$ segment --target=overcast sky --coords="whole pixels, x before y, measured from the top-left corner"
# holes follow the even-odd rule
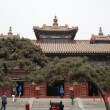
[[[101,26],[105,35],[106,35],[110,34],[110,0],[0,0],[0,33],[7,34],[8,30],[9,30],[9,26],[12,26],[13,32],[15,34],[19,33],[21,37],[29,38],[32,39],[36,39],[36,38],[32,29],[34,25],[35,26],[41,26],[44,24],[48,25],[52,25],[53,23],[53,19],[55,15],[57,16],[59,25],[63,25],[67,24],[71,27],[72,26],[78,26],[79,30],[76,36],[76,39],[90,39],[92,34],[98,34],[99,28]]]

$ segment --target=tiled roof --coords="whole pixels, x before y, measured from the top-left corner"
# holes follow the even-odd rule
[[[92,54],[96,53],[94,54],[103,53],[101,54],[105,53],[103,54],[108,53],[110,53],[110,44],[81,44],[67,43],[36,43],[36,45],[41,47],[42,51],[47,54],[53,54],[57,53],[61,54],[59,53],[63,54],[67,53],[67,54],[71,53],[69,54],[76,54],[76,53],[80,54],[85,53],[86,55],[86,53],[90,54],[88,53]]]
[[[90,40],[75,40],[72,42],[75,42],[77,44],[90,44]]]
[[[0,37],[0,39],[5,38],[3,39],[11,38],[11,39],[15,38],[20,39],[20,36],[18,35],[5,35],[1,34]]]
[[[99,36],[93,35],[92,38],[94,40],[110,40],[110,35],[106,36]]]

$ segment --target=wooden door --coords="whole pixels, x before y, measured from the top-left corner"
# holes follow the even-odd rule
[[[81,86],[81,97],[88,97],[88,83],[82,83]]]
[[[77,97],[81,97],[81,93],[80,89],[81,85],[79,84],[75,84],[74,87],[74,97],[76,98]]]
[[[24,85],[24,97],[31,97],[31,85],[26,83]]]

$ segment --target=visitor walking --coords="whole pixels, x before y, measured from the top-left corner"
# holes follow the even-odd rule
[[[7,99],[6,93],[2,93],[4,94],[1,96],[2,104],[2,106],[0,110],[5,110],[6,109]]]
[[[61,99],[64,95],[64,89],[62,85],[61,84],[60,91]]]
[[[12,101],[14,104],[15,100],[16,92],[16,88],[13,88],[12,93]]]
[[[74,102],[74,91],[72,91],[71,94],[71,100],[72,106],[74,104],[73,100]]]
[[[59,96],[59,87],[57,85],[56,92],[57,96]]]
[[[21,84],[18,88],[18,89],[19,99],[22,93],[22,88]]]

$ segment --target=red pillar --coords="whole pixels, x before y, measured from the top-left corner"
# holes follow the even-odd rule
[[[36,89],[36,84],[32,84],[31,87],[31,97],[35,97],[36,96],[36,92],[35,87]]]

